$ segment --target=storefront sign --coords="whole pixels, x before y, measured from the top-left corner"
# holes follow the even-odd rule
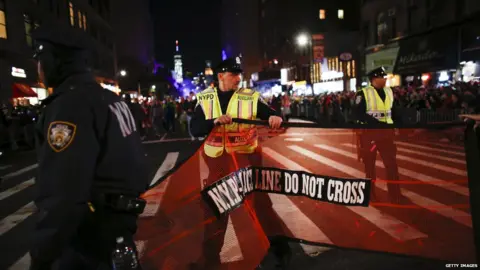
[[[339,57],[340,61],[345,61],[343,62],[350,61],[352,58],[352,54],[350,53],[341,53]]]
[[[24,69],[13,67],[12,66],[12,70],[11,75],[15,77],[25,78],[27,77]]]
[[[368,73],[374,69],[375,69],[382,66],[384,67],[387,73],[393,73],[393,71],[398,54],[399,50],[399,47],[393,47],[395,48],[390,48],[366,55],[366,73]]]
[[[453,29],[449,29],[428,34],[405,40],[400,42],[400,49],[394,70],[394,73],[401,74],[430,72],[455,68],[458,62],[457,55],[457,49],[456,38],[450,38],[457,36],[457,30]]]

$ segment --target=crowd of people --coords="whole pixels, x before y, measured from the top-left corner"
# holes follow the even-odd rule
[[[458,82],[450,86],[441,87],[421,86],[392,87],[395,96],[394,108],[397,112],[397,120],[399,119],[398,115],[405,116],[413,112],[432,113],[449,115],[451,119],[455,118],[460,114],[480,113],[480,83],[466,83]],[[189,130],[189,124],[196,104],[195,95],[192,91],[187,97],[175,100],[173,97],[167,96],[163,99],[139,100],[126,95],[124,99],[129,106],[141,135],[143,139],[160,137],[167,133],[181,134],[181,136],[189,136],[192,140],[196,140]],[[270,106],[282,114],[287,121],[290,116],[314,118],[320,122],[335,123],[341,123],[353,121],[352,111],[355,101],[355,92],[333,92],[312,96],[300,96],[278,95],[266,98]],[[34,147],[33,132],[34,124],[39,114],[40,106],[30,104],[28,99],[17,99],[13,102],[4,102],[0,111],[0,127],[3,139],[2,144],[14,150],[21,148],[31,149]]]
[[[441,116],[448,116],[453,120],[460,114],[480,113],[480,82],[468,83],[459,82],[449,86],[442,87],[426,86],[419,86],[393,87],[394,99],[393,109],[397,112],[397,120],[403,119],[410,113],[415,113],[420,112],[426,115]],[[297,96],[277,95],[267,99],[270,105],[278,111],[282,111],[285,117],[292,116],[304,116],[318,120],[319,122],[338,123],[348,122],[353,120],[352,113],[352,107],[354,106],[355,92],[351,91],[349,92],[333,92],[312,96]]]

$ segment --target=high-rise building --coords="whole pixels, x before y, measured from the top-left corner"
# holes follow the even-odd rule
[[[61,0],[43,1],[35,0],[29,1],[7,0],[0,0],[0,100],[12,98],[31,97],[41,99],[48,95],[43,85],[39,84],[36,66],[32,58],[33,53],[31,31],[43,23],[51,23],[69,25],[73,33],[80,34],[88,33],[91,37],[91,41],[95,48],[90,63],[99,82],[110,84],[110,90],[115,84],[115,59],[114,44],[111,20],[111,0],[92,0],[88,1],[72,0]]]
[[[175,81],[178,83],[182,83],[183,81],[183,68],[182,57],[179,50],[179,43],[177,39],[176,42],[176,52],[174,56],[174,67]]]
[[[288,78],[283,78],[284,83],[295,81],[307,81],[307,83],[298,84],[304,88],[311,84],[316,93],[326,90],[333,91],[355,89],[357,75],[356,68],[359,56],[358,45],[359,39],[360,1],[350,0],[322,1],[300,0],[293,1],[285,0],[262,0],[259,8],[260,26],[260,49],[262,57],[262,67],[266,71],[262,74],[281,74],[281,72],[268,72],[272,71],[279,71],[283,68],[288,69],[282,74],[288,74]],[[270,80],[275,78],[263,77],[259,73],[259,80]]]
[[[409,83],[419,84],[423,83],[448,81],[454,79],[468,80],[474,74],[480,77],[480,51],[478,50],[480,37],[480,31],[478,26],[480,22],[480,2],[476,0],[464,0],[448,1],[426,0],[405,1],[401,0],[370,0],[361,2],[362,50],[365,57],[365,63],[362,67],[362,73],[365,74],[377,67],[384,66],[389,75],[387,83],[392,86]]]
[[[159,67],[154,61],[153,30],[153,21],[150,12],[150,0],[137,0],[133,2],[130,0],[114,0],[112,3],[112,14],[111,18],[113,30],[115,34],[115,49],[117,57],[117,68],[116,77],[122,90],[136,90],[139,88],[143,89],[151,87],[153,83],[150,79]]]

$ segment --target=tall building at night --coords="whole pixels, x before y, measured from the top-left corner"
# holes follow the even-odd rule
[[[112,29],[115,34],[115,50],[117,57],[117,68],[116,76],[122,90],[136,90],[139,88],[143,89],[151,87],[152,83],[150,78],[155,71],[154,53],[153,22],[150,12],[150,0],[137,0],[133,2],[130,0],[112,0],[112,12],[111,21]],[[126,77],[121,75],[126,73]]]
[[[176,42],[176,52],[174,56],[174,77],[176,82],[178,83],[182,83],[183,81],[183,68],[182,57],[179,50],[179,43],[177,39]]]
[[[116,69],[113,33],[111,22],[111,0],[92,0],[88,1],[70,0],[43,1],[37,0],[30,1],[8,0],[0,0],[0,99],[4,100],[14,97],[31,96],[40,99],[44,98],[46,94],[44,86],[39,84],[36,66],[32,60],[33,50],[31,31],[43,23],[51,23],[69,25],[73,34],[88,34],[96,49],[90,63],[99,82],[104,82],[112,85],[115,84],[115,75]]]
[[[359,39],[360,1],[345,0],[327,1],[298,0],[294,1],[282,0],[263,0],[260,5],[259,11],[260,39],[260,49],[262,57],[262,66],[265,71],[264,74],[282,74],[278,72],[272,72],[285,68],[284,74],[289,78],[283,78],[284,83],[296,81],[305,81],[313,87],[317,92],[355,89],[357,75],[356,68],[359,56],[358,45]],[[274,79],[265,76],[264,80]]]
[[[222,16],[221,30],[222,44],[223,51],[225,51],[225,56],[231,58],[241,57],[242,65],[244,72],[244,77],[245,81],[249,81],[252,73],[258,72],[260,70],[259,35],[258,28],[259,0],[223,0],[221,12]]]
[[[420,84],[429,82],[438,83],[454,80],[469,80],[480,75],[480,30],[478,26],[480,22],[480,0],[466,0],[446,1],[424,0],[407,1],[393,0],[386,1],[378,0],[362,1],[361,14],[362,38],[362,49],[365,59],[365,63],[362,67],[362,73],[365,74],[379,66],[384,66],[389,74],[387,83],[392,86],[410,83]]]

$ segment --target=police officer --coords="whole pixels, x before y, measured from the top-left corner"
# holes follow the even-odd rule
[[[136,220],[146,203],[138,197],[146,190],[148,181],[142,145],[131,114],[126,105],[119,96],[110,91],[104,89],[96,82],[85,61],[85,53],[89,48],[89,38],[81,33],[73,33],[65,28],[45,25],[36,30],[32,35],[35,41],[35,58],[38,62],[39,75],[47,87],[53,88],[53,94],[43,101],[44,108],[37,125],[35,133],[39,166],[35,185],[38,193],[35,203],[39,211],[39,218],[34,233],[30,253],[32,260],[30,270],[43,269],[112,269],[112,255],[117,239],[123,238],[124,244],[135,250],[133,235],[136,230]],[[126,269],[140,269],[135,252],[131,257],[133,262],[131,267]]]
[[[371,84],[357,93],[355,99],[354,117],[356,117],[358,122],[372,126],[386,125],[393,124],[392,107],[394,99],[392,89],[386,86],[386,81],[387,75],[383,67],[381,67],[371,71],[368,75]],[[365,167],[366,177],[375,180],[376,178],[376,161],[377,151],[380,153],[387,172],[387,180],[399,180],[398,167],[396,160],[396,146],[394,143],[394,129],[382,129],[378,130],[366,129],[359,132],[360,155]],[[387,185],[390,200],[394,203],[398,203],[402,198],[399,185],[389,182]],[[375,186],[372,186],[372,196],[375,200]]]
[[[209,135],[205,141],[203,148],[202,156],[209,169],[208,179],[204,179],[204,185],[209,185],[237,169],[251,165],[261,166],[261,149],[258,145],[258,133],[255,125],[232,123],[232,118],[268,120],[271,129],[279,129],[282,123],[282,118],[262,100],[259,93],[247,88],[239,88],[242,70],[239,59],[225,59],[216,69],[218,81],[218,88],[208,88],[197,95],[197,103],[191,123],[192,136],[203,137]],[[200,264],[202,269],[211,269],[220,263],[220,254],[229,217],[226,215],[206,226],[203,250],[203,260]],[[271,245],[274,253],[279,259],[280,266],[285,266],[291,253],[287,242],[276,239],[271,239]],[[254,194],[254,201],[257,211],[271,210],[271,202],[266,193]],[[270,226],[279,226],[279,221],[266,218],[259,223]],[[268,215],[259,213],[259,219]],[[206,210],[205,215],[208,216],[212,214]],[[219,236],[217,232],[222,232]]]

